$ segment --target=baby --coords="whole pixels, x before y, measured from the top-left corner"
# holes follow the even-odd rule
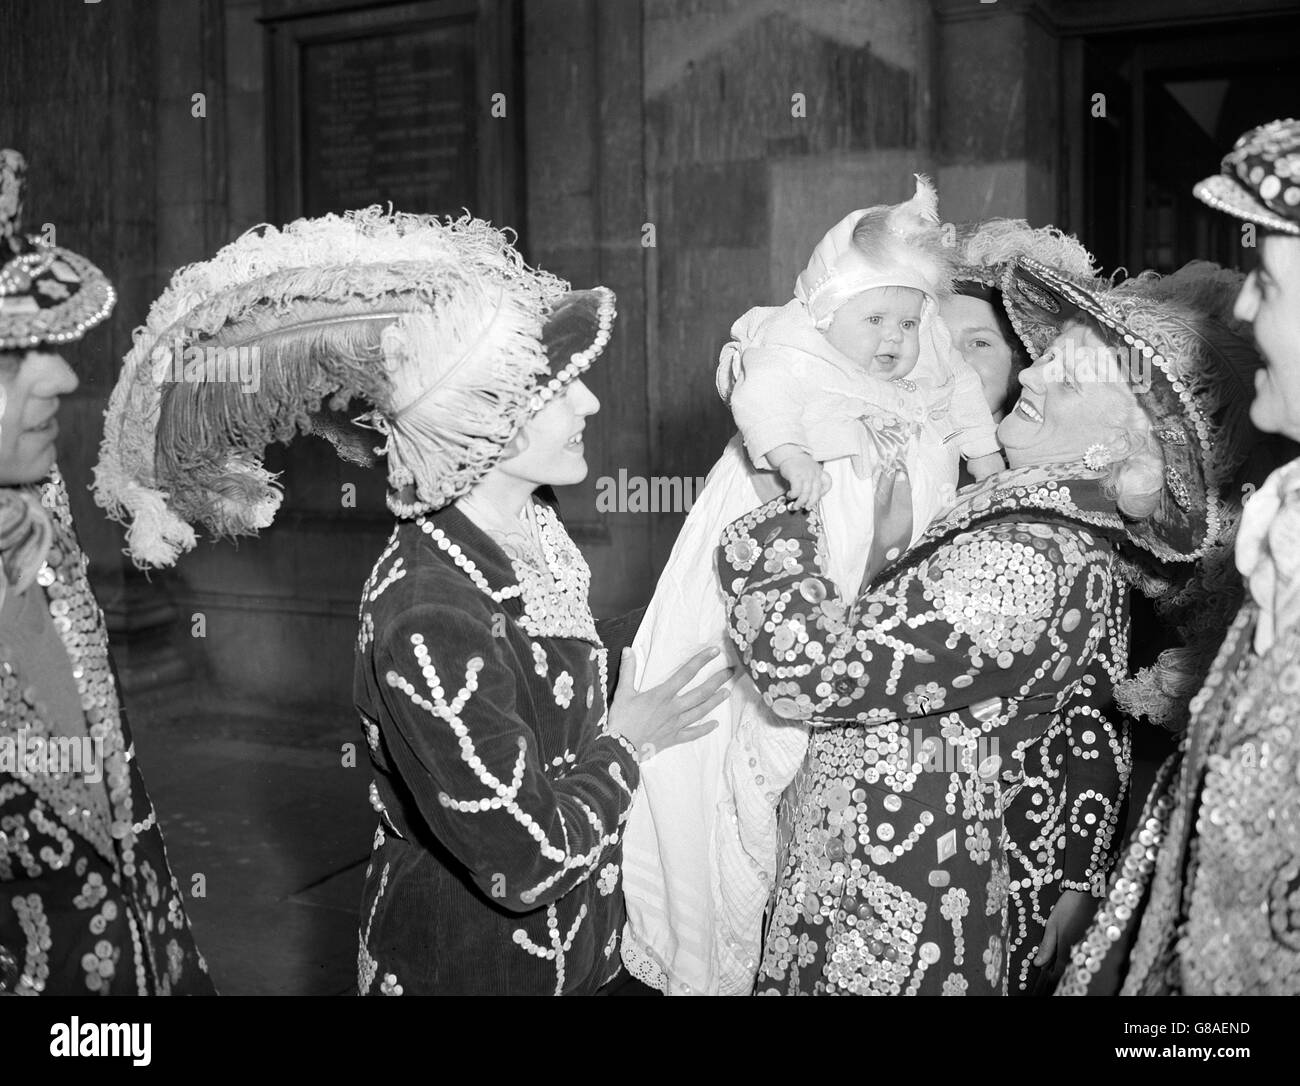
[[[888,380],[906,377],[914,368],[920,353],[919,330],[925,295],[907,287],[876,287],[851,298],[835,312],[824,334],[825,351],[835,350],[860,373]],[[804,445],[791,442],[778,445],[765,455],[769,463],[783,476],[789,487],[789,496],[802,508],[810,510],[829,488],[830,479]],[[745,402],[755,399],[747,381],[743,397],[732,394],[732,410],[743,433],[758,432],[762,424],[763,405]],[[850,398],[843,406],[848,414],[859,412],[862,406]],[[741,423],[742,416],[753,413],[754,422]],[[754,443],[749,444],[751,455],[755,452]],[[792,390],[796,392],[804,387],[800,384]]]
[[[728,445],[687,518],[634,642],[640,686],[660,681],[700,648],[720,646],[719,668],[728,662],[725,594],[717,579],[714,553],[724,527],[782,491],[803,507],[819,509],[828,573],[848,600],[953,502],[960,453],[979,478],[1003,466],[994,429],[978,377],[954,351],[936,308],[951,282],[955,256],[942,242],[933,188],[919,176],[916,196],[902,205],[853,212],[825,234],[796,283],[794,300],[781,307],[752,309],[737,321],[718,365],[718,384],[741,433]],[[762,914],[777,872],[776,805],[807,751],[807,726],[776,717],[747,678],[735,681],[729,701],[714,712],[720,727],[695,743],[663,752],[645,767],[625,834],[623,874],[628,916],[622,955],[632,975],[669,993],[740,994],[748,992],[756,972]]]
[[[976,480],[1004,467],[979,377],[953,350],[945,327],[935,314],[938,300],[949,291],[954,259],[938,228],[934,190],[919,177],[917,195],[906,204],[851,213],[825,236],[796,284],[795,298],[782,308],[750,310],[735,325],[719,366],[719,390],[729,403],[753,465],[778,471],[793,502],[808,509],[832,493],[821,509],[831,576],[847,600],[952,503],[957,477],[955,452],[965,456]]]

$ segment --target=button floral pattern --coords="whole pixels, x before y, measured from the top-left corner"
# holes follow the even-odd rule
[[[1032,954],[1063,887],[1099,892],[1113,857],[1115,823],[1130,771],[1127,732],[1100,711],[1127,662],[1127,587],[1106,532],[1114,507],[1090,479],[1042,482],[1042,474],[1008,472],[998,493],[983,487],[928,532],[925,541],[848,606],[838,600],[818,557],[818,521],[776,500],[729,526],[719,549],[724,584],[730,584],[729,631],[754,681],[775,712],[814,725],[808,758],[786,797],[793,834],[782,860],[757,990],[778,994],[993,994],[1027,991]],[[757,555],[748,571],[730,563],[728,555]],[[851,690],[835,683],[861,664]]]
[[[606,731],[608,660],[587,604],[590,571],[548,506],[536,507],[545,569],[529,565],[494,546],[454,506],[399,524],[365,586],[362,610],[372,616],[374,636],[358,656],[354,692],[363,720],[378,730],[379,743],[367,743],[373,777],[372,804],[381,818],[366,879],[357,963],[359,994],[592,994],[618,972],[615,951],[624,917],[619,885],[622,834],[639,773],[634,756]]]

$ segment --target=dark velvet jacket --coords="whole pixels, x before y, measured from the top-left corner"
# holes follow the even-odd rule
[[[396,526],[363,591],[354,690],[374,775],[370,798],[379,816],[360,918],[359,991],[363,994],[591,994],[618,973],[617,943],[623,920],[620,886],[621,834],[639,776],[631,749],[605,732],[607,659],[588,610],[589,571],[550,508],[538,503],[538,517],[557,591],[519,570],[492,540],[454,507]]]

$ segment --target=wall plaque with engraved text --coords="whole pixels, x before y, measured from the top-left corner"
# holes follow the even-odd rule
[[[397,211],[460,216],[463,208],[500,226],[520,227],[521,102],[516,93],[518,13],[513,0],[431,0],[367,7],[317,0],[313,4],[337,9],[305,13],[290,3],[266,20],[270,61],[269,194],[274,222],[391,203]],[[301,441],[267,451],[267,466],[284,474],[285,502],[280,523],[326,521],[365,531],[392,521],[384,505],[384,472],[343,465],[324,441]],[[355,484],[355,508],[342,505],[340,496],[345,483]],[[506,116],[493,116],[495,95],[504,97]]]
[[[385,33],[351,40],[303,43],[301,58],[302,100],[303,211],[309,215],[390,202],[405,211],[446,214],[477,203],[477,117],[475,28],[472,20],[464,19],[414,31]]]
[[[517,94],[517,11],[513,0],[423,0],[365,8],[308,14],[287,13],[267,20],[270,62],[269,195],[274,217],[280,221],[390,202],[400,211],[458,215],[464,208],[499,225],[520,227],[522,104]]]

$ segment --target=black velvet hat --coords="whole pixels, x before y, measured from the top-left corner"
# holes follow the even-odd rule
[[[100,270],[83,257],[55,245],[40,235],[23,235],[21,228],[22,197],[26,164],[23,156],[14,150],[0,149],[0,350],[23,350],[62,344],[80,339],[86,331],[109,316],[116,299],[112,286]]]
[[[1240,275],[1206,262],[1193,262],[1167,277],[1148,272],[1112,288],[1105,280],[1086,280],[1066,275],[1023,256],[1009,267],[1002,282],[1004,303],[1019,334],[1040,353],[1073,318],[1085,317],[1097,322],[1127,358],[1126,380],[1150,420],[1165,461],[1164,486],[1157,509],[1150,517],[1127,524],[1129,538],[1162,559],[1182,561],[1198,558],[1218,539],[1223,528],[1221,490],[1246,455],[1253,436],[1247,414],[1254,395],[1254,374],[1261,362],[1247,328],[1230,315],[1241,283]]]

